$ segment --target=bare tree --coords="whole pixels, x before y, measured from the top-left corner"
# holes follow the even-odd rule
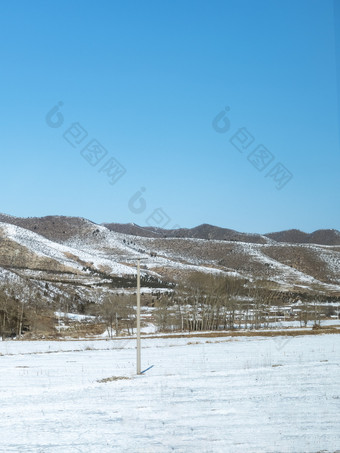
[[[133,333],[133,327],[135,320],[134,300],[133,296],[122,295],[110,293],[106,293],[102,298],[102,302],[98,306],[98,314],[105,323],[110,337],[113,338],[114,333],[118,337],[124,325],[127,330],[128,334]]]

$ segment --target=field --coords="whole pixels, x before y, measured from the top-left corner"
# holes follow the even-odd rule
[[[283,337],[151,338],[142,340],[142,369],[155,365],[142,376],[135,376],[135,340],[128,340],[0,342],[0,399],[0,452],[66,453],[81,452],[227,452],[308,453],[340,451],[340,336],[334,333],[312,336]]]

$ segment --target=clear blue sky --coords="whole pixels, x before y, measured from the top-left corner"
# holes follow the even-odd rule
[[[69,215],[86,217],[96,222],[134,222],[140,224],[191,227],[205,222],[242,231],[262,233],[294,228],[310,232],[320,228],[340,228],[340,164],[337,71],[340,55],[339,21],[335,20],[333,0],[256,0],[86,1],[36,1],[2,0],[0,4],[1,112],[1,212],[18,216]],[[224,107],[229,107],[226,119],[216,123],[226,132],[217,132],[211,124]],[[113,173],[117,161],[127,172]],[[50,112],[61,101],[60,116]],[[145,188],[140,200],[135,193]]]

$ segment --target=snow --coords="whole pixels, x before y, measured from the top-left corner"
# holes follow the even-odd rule
[[[299,247],[314,250],[329,270],[328,283],[322,282],[317,279],[290,266],[277,261],[266,254],[266,249],[272,246],[272,241],[262,244],[228,241],[207,241],[200,239],[161,238],[161,239],[136,237],[114,232],[101,225],[92,225],[91,231],[68,239],[62,243],[51,241],[35,233],[11,224],[0,222],[0,228],[7,237],[24,246],[39,256],[54,259],[64,266],[77,270],[79,275],[84,272],[84,266],[96,268],[117,275],[136,275],[135,257],[147,258],[142,265],[142,274],[147,273],[156,277],[161,277],[158,272],[162,269],[168,269],[175,273],[182,271],[190,272],[195,271],[203,272],[208,274],[225,275],[252,279],[253,275],[246,270],[227,268],[218,264],[218,260],[208,258],[203,252],[207,243],[215,246],[220,244],[222,250],[226,247],[231,247],[240,256],[244,255],[246,261],[250,261],[251,265],[259,265],[260,269],[267,264],[268,278],[279,285],[284,289],[299,288],[312,288],[321,289],[327,292],[338,292],[340,288],[338,277],[340,269],[340,252],[336,252],[333,248],[317,246],[309,244],[299,245]],[[276,247],[296,247],[296,244],[276,244]],[[203,249],[199,252],[198,245],[202,245]],[[33,271],[27,271],[27,276]],[[185,247],[181,247],[182,242]]]
[[[0,282],[5,281],[11,282],[14,283],[21,283],[22,279],[17,275],[13,272],[8,270],[1,267],[0,268]]]
[[[146,334],[153,334],[158,332],[158,328],[152,323],[147,323],[147,325],[146,326],[141,328],[141,333]]]
[[[301,324],[299,320],[295,320],[293,321],[283,321],[273,322],[269,323],[268,327],[271,328],[275,328],[279,329],[286,328],[292,328],[301,327]],[[328,320],[323,319],[320,321],[322,327],[329,326],[340,326],[340,319],[334,319]],[[314,320],[308,320],[307,325],[307,326],[312,327],[314,324]]]
[[[55,316],[69,319],[70,320],[78,322],[89,321],[93,321],[97,318],[95,316],[78,314],[74,313],[70,313],[62,312],[57,311],[56,313],[55,311]]]
[[[142,340],[142,369],[155,365],[145,375],[135,376],[135,340],[44,342],[1,342],[0,406],[0,452],[45,452],[49,453],[80,452],[193,452],[228,452],[314,453],[318,451],[333,452],[340,448],[339,335],[329,335],[265,338],[258,337],[182,338],[155,338]],[[97,381],[113,376],[129,378],[103,383]]]
[[[117,275],[122,275],[127,274],[132,275],[136,274],[136,270],[128,266],[115,262],[112,258],[99,256],[98,250],[91,253],[75,248],[54,242],[38,234],[17,226],[0,222],[0,227],[8,238],[27,248],[27,249],[41,257],[53,259],[65,266],[68,266],[81,271],[84,265],[80,262],[86,263],[90,263],[97,268],[104,267],[108,267],[111,271]]]
[[[145,238],[133,237],[120,233],[113,232],[102,226],[98,226],[99,234],[95,237],[75,237],[65,242],[66,245],[73,247],[88,254],[107,257],[107,253],[115,253],[118,259],[124,261],[124,257],[130,260],[133,257],[139,257],[148,261],[142,263],[142,267],[141,271],[143,275],[143,267],[147,268],[150,275],[160,276],[156,272],[151,272],[154,267],[169,267],[175,269],[198,271],[209,273],[239,275],[234,271],[230,273],[226,273],[218,269],[201,265],[202,260],[190,259],[190,262],[187,261],[188,257],[180,257],[184,262],[177,261],[179,258],[168,252],[162,251],[155,257],[151,257],[152,248],[149,247],[154,243],[154,238]],[[123,241],[132,242],[136,245],[127,245]],[[190,242],[190,239],[185,240]]]

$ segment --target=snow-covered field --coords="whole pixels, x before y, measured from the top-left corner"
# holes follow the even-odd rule
[[[156,338],[142,340],[142,369],[155,365],[145,375],[135,376],[135,340],[120,340],[45,342],[0,341],[0,452],[70,453],[75,452],[215,452],[308,453],[340,451],[340,335],[325,334],[314,336],[284,337]],[[104,382],[97,382],[114,376],[122,379]]]

